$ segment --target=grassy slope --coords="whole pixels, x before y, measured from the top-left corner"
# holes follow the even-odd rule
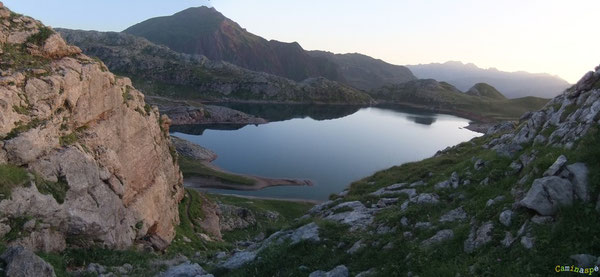
[[[261,259],[242,269],[229,273],[229,276],[246,276],[258,272],[265,276],[304,276],[314,270],[330,269],[339,264],[348,266],[352,274],[377,267],[381,276],[403,276],[410,271],[421,276],[454,276],[458,273],[464,276],[544,276],[552,274],[556,264],[571,264],[570,255],[582,253],[594,254],[600,252],[600,238],[597,231],[600,227],[600,218],[594,210],[594,203],[579,203],[560,211],[553,226],[530,224],[536,237],[535,246],[532,250],[525,250],[517,240],[508,250],[499,244],[507,231],[515,233],[530,215],[528,210],[518,210],[509,228],[498,223],[498,215],[515,201],[510,193],[520,178],[530,172],[535,175],[520,188],[527,190],[533,181],[563,153],[571,161],[583,161],[589,166],[592,195],[599,193],[600,175],[600,132],[596,129],[587,134],[572,151],[557,148],[528,146],[521,153],[538,150],[537,159],[518,175],[504,175],[511,160],[497,156],[494,152],[479,147],[493,138],[476,138],[469,142],[463,143],[443,155],[416,162],[390,168],[352,184],[345,201],[359,200],[366,204],[378,200],[367,194],[390,184],[424,179],[428,182],[425,190],[430,190],[437,181],[446,180],[452,171],[463,172],[468,169],[473,173],[471,179],[475,185],[459,187],[456,191],[438,191],[443,204],[435,206],[412,206],[403,212],[398,205],[377,215],[376,221],[399,229],[391,234],[375,235],[369,232],[348,232],[346,227],[316,220],[322,226],[321,237],[325,239],[319,244],[303,243],[293,246],[276,246],[261,254]],[[470,230],[469,222],[437,223],[437,219],[446,212],[460,206],[469,214],[481,222],[490,220],[494,222],[493,241],[471,254],[463,252],[463,244]],[[419,242],[432,236],[437,230],[452,228],[455,234],[453,239],[431,249],[419,249]],[[399,223],[401,217],[407,217],[411,222],[426,221],[434,222],[438,227],[431,230],[420,230],[404,227]],[[363,239],[369,246],[351,256],[345,252],[357,239]],[[480,171],[473,170],[472,156],[492,162]],[[503,194],[507,199],[491,206],[486,206],[487,200]],[[402,232],[411,230],[417,240],[403,239]],[[467,200],[460,200],[452,195],[457,191],[463,193]],[[490,186],[477,185],[486,177],[490,177]],[[382,246],[392,241],[394,247],[382,251]],[[338,248],[340,242],[346,243],[346,247]],[[300,269],[301,264],[309,268],[304,271]],[[473,265],[474,274],[468,269]],[[434,176],[428,177],[431,171]]]

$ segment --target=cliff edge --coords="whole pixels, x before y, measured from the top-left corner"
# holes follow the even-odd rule
[[[144,95],[134,88],[129,79],[113,75],[102,62],[82,54],[79,48],[67,44],[54,30],[31,18],[13,13],[0,2],[0,237],[10,244],[19,244],[38,251],[60,251],[69,246],[91,247],[96,246],[118,249],[128,248],[138,241],[160,250],[165,248],[175,235],[174,227],[179,221],[177,206],[183,195],[182,178],[168,133],[169,121],[167,117],[160,117],[158,110],[144,103]]]

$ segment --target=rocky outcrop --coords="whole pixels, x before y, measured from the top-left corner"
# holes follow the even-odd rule
[[[327,272],[321,270],[313,272],[308,276],[310,277],[346,277],[350,276],[349,271],[347,267],[343,265],[340,265]]]
[[[172,107],[168,107],[160,110],[162,113],[167,114],[172,121],[172,125],[208,124],[235,124],[239,125],[252,124],[258,125],[268,123],[265,119],[260,118],[238,111],[224,107],[210,105],[206,105],[201,107],[182,106]]]
[[[7,276],[16,277],[28,277],[32,276],[43,277],[56,277],[53,267],[29,250],[19,246],[8,248],[0,257],[0,258],[6,265],[4,272],[0,272]],[[1,9],[1,2],[0,7]]]
[[[217,154],[212,151],[192,142],[173,136],[171,136],[171,140],[177,152],[180,155],[193,159],[201,161],[212,162],[217,158]]]
[[[37,250],[51,251],[64,249],[67,243],[85,247],[93,245],[122,249],[131,246],[136,240],[149,241],[156,246],[166,247],[174,236],[174,227],[178,222],[177,204],[183,195],[182,178],[168,134],[168,119],[159,115],[158,110],[145,104],[143,95],[133,87],[129,79],[116,76],[109,72],[103,63],[83,55],[77,47],[67,45],[57,33],[32,18],[12,14],[6,7],[0,10],[0,47],[0,135],[1,141],[0,162],[15,165],[29,173],[31,186],[18,186],[12,189],[11,198],[0,200],[0,218],[11,220],[24,217],[33,217],[37,222],[35,229],[12,242]]]

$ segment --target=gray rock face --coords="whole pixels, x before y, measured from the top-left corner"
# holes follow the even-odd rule
[[[440,222],[448,222],[461,221],[466,219],[467,218],[467,214],[466,213],[462,207],[460,207],[455,209],[448,212],[440,217]]]
[[[499,133],[503,133],[513,131],[515,128],[515,123],[510,121],[506,121],[497,124],[489,128],[485,133],[487,135],[491,135]]]
[[[240,267],[247,263],[253,261],[256,257],[258,253],[257,251],[243,251],[235,253],[232,257],[231,257],[223,263],[220,266],[227,269],[235,269]]]
[[[452,188],[458,188],[458,187],[460,183],[460,179],[457,172],[453,172],[451,175],[450,180],[449,180],[452,186]]]
[[[219,106],[205,105],[201,107],[185,106],[186,105],[176,104],[170,105],[158,102],[158,105],[161,113],[168,115],[171,120],[173,125],[200,124],[233,124],[237,125],[254,124],[263,124],[268,122],[265,119],[259,118],[239,111],[224,107]]]
[[[481,159],[477,159],[479,160],[476,160],[474,164],[474,168],[475,170],[479,170],[483,168],[485,164],[485,162]]]
[[[531,218],[531,222],[535,223],[536,224],[545,224],[549,223],[553,221],[553,217],[549,216],[542,216],[536,215]]]
[[[171,140],[177,151],[180,155],[191,158],[196,160],[207,161],[209,162],[214,160],[218,157],[214,152],[203,147],[199,145],[183,139],[177,137],[171,136]]]
[[[308,276],[310,277],[348,277],[349,275],[349,271],[347,267],[343,265],[339,265],[330,271],[326,272],[321,270],[313,272]]]
[[[370,193],[370,195],[382,197],[380,196],[389,196],[393,195],[406,194],[410,197],[417,192],[413,189],[401,189],[407,185],[406,183],[397,183],[399,184],[394,184],[380,189],[374,192]]]
[[[373,268],[370,269],[359,273],[354,277],[363,277],[376,276],[377,270]]]
[[[419,229],[428,229],[432,227],[432,226],[431,222],[417,222],[416,224],[415,222],[414,228]]]
[[[567,158],[563,155],[562,155],[557,158],[557,159],[543,174],[543,176],[553,176],[558,174],[562,168],[566,163],[567,162]]]
[[[435,204],[439,203],[439,198],[436,194],[430,193],[421,193],[423,194],[419,194],[413,202],[414,202],[418,204]]]
[[[486,207],[488,207],[505,200],[505,196],[501,195],[499,196],[498,196],[493,199],[489,199],[486,203]]]
[[[289,240],[292,245],[303,241],[320,242],[319,231],[319,227],[313,222],[293,230],[281,231],[276,232],[260,243],[252,246],[245,250],[236,253],[228,259],[219,264],[220,267],[228,269],[235,269],[240,267],[247,263],[255,260],[259,252],[270,245],[283,243],[288,240]]]
[[[535,238],[528,236],[523,236],[520,241],[523,247],[527,249],[530,249],[534,247],[535,242]]]
[[[293,245],[301,241],[307,241],[318,242],[320,241],[319,232],[319,227],[314,222],[303,226],[293,231],[291,235],[289,237]]]
[[[220,216],[219,215],[220,220],[219,223],[221,231],[229,231],[239,229],[244,229],[257,223],[254,213],[250,210],[246,208],[223,204],[219,204]]]
[[[492,238],[493,224],[492,222],[488,222],[483,224],[477,229],[475,225],[472,228],[468,238],[464,243],[464,251],[467,253],[472,253],[477,249],[490,242],[491,242]]]
[[[346,251],[346,253],[351,254],[353,254],[361,250],[365,245],[363,242],[363,240],[361,239],[353,244],[351,248]]]
[[[504,210],[499,216],[499,221],[505,226],[510,226],[512,221],[513,213],[511,210]]]
[[[0,257],[6,264],[5,272],[6,276],[15,277],[28,277],[32,276],[41,277],[56,277],[54,270],[51,265],[50,265],[32,252],[20,246],[14,246],[16,247],[11,247],[4,252]]]
[[[446,180],[441,182],[440,182],[435,185],[434,188],[437,189],[443,189],[450,188],[451,185],[450,181]]]
[[[0,223],[0,238],[2,238],[11,231],[11,227],[10,226],[6,224]]]
[[[159,274],[160,277],[213,277],[213,275],[206,272],[201,266],[196,263],[192,263],[188,262],[172,267],[168,269],[163,273]]]
[[[591,255],[587,254],[578,254],[574,255],[571,255],[570,258],[575,261],[577,266],[586,268],[587,267],[594,267],[598,261],[596,256]]]
[[[510,247],[515,240],[510,232],[506,231],[508,232],[505,232],[505,236],[503,240],[501,242],[502,246],[506,248]]]
[[[454,232],[450,229],[445,229],[437,232],[435,235],[428,239],[423,241],[421,244],[421,248],[426,248],[454,238]]]
[[[343,208],[350,208],[353,210],[349,211],[335,214],[331,214],[325,217],[325,219],[331,220],[345,224],[351,225],[351,230],[357,230],[364,229],[373,222],[374,218],[373,213],[374,215],[375,210],[366,208],[360,201],[354,201],[350,202],[345,202],[338,205],[331,209],[332,210]]]
[[[542,215],[555,215],[560,205],[561,206],[567,206],[572,205],[573,199],[573,185],[567,180],[555,176],[551,176],[534,180],[531,188],[527,193],[524,199],[520,201],[520,205],[534,210]]]
[[[571,178],[574,189],[575,194],[577,198],[587,203],[590,200],[589,189],[588,175],[589,171],[587,167],[584,163],[574,163],[576,164],[567,165],[567,169],[573,177]]]

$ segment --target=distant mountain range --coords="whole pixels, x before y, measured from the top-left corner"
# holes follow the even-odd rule
[[[170,16],[152,18],[127,28],[123,32],[145,38],[154,43],[167,46],[173,50],[181,53],[203,55],[214,61],[225,61],[251,70],[269,73],[300,81],[313,77],[324,77],[330,80],[347,84],[359,89],[367,90],[387,84],[399,83],[416,79],[412,73],[406,67],[394,65],[366,56],[357,54],[335,55],[327,52],[311,51],[305,51],[297,42],[287,43],[274,40],[269,41],[261,37],[248,32],[235,22],[229,19],[213,8],[203,7],[190,8]]]
[[[546,98],[552,98],[564,91],[570,84],[559,77],[544,73],[537,73],[537,74],[520,71],[516,72],[510,72],[500,71],[494,68],[486,69],[482,69],[471,63],[465,64],[461,62],[451,61],[444,63],[438,63],[411,65],[406,66],[419,78],[429,78],[447,82],[464,91],[468,89],[476,83],[487,83],[493,86],[503,93],[507,98],[515,98],[527,96],[534,96]]]

